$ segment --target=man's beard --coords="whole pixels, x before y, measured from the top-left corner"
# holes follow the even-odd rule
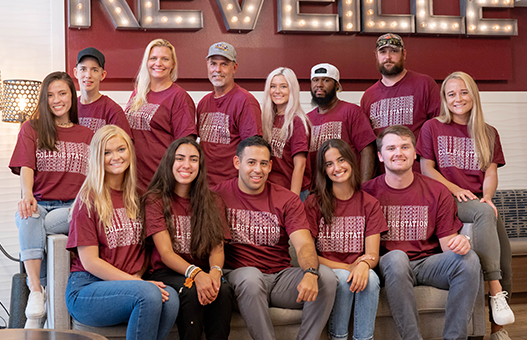
[[[337,89],[336,86],[330,91],[329,92],[328,91],[324,97],[317,97],[313,91],[313,89],[311,89],[312,100],[311,101],[312,106],[325,107],[330,103],[333,101],[336,96]]]
[[[385,76],[393,76],[401,73],[404,69],[404,61],[402,60],[397,63],[394,63],[391,69],[386,69],[383,64],[380,64],[377,60],[377,67],[380,73]]]

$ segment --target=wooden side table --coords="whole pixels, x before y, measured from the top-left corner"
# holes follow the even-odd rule
[[[0,331],[0,339],[5,340],[18,340],[22,339],[29,340],[107,340],[106,337],[93,333],[83,331],[69,330],[38,329],[4,329]]]

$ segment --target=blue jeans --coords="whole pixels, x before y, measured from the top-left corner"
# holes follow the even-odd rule
[[[69,224],[68,217],[71,206],[74,200],[63,201],[56,200],[52,201],[40,201],[37,206],[40,217],[29,217],[23,220],[17,211],[15,215],[15,222],[19,230],[20,256],[21,261],[37,259],[42,260],[40,275],[40,281],[43,286],[46,286],[46,263],[44,254],[46,247],[46,235],[53,234],[63,234],[67,235],[69,231]]]
[[[447,301],[445,313],[445,324],[443,334],[443,339],[467,339],[467,326],[472,314],[479,286],[481,269],[477,255],[471,250],[465,255],[459,255],[449,251],[410,261],[406,253],[400,250],[392,250],[380,258],[379,267],[381,275],[385,282],[385,290],[392,315],[402,339],[409,340],[415,339],[422,340],[419,329],[419,318],[413,286],[420,285],[426,285],[431,286],[449,291]]]
[[[87,272],[74,272],[70,274],[66,291],[66,303],[68,311],[73,318],[82,323],[90,326],[101,327],[115,325],[128,322],[126,340],[132,340],[155,339],[164,340],[168,335],[176,320],[179,307],[179,300],[177,292],[168,285],[165,289],[170,295],[168,301],[162,303],[162,296],[158,287],[151,282],[138,280],[122,281],[104,281]]]
[[[336,292],[334,305],[329,319],[328,328],[329,335],[333,339],[348,339],[348,332],[349,324],[352,308],[354,308],[354,315],[353,340],[369,340],[373,339],[374,328],[379,298],[380,282],[376,273],[370,269],[367,286],[363,291],[355,293],[350,291],[350,285],[347,281],[350,272],[342,269],[333,269],[338,279],[338,284]]]

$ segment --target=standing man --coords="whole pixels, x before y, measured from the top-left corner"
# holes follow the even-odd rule
[[[92,47],[88,47],[79,52],[77,58],[77,64],[74,70],[74,76],[78,79],[79,87],[81,94],[78,98],[78,115],[80,124],[91,129],[94,133],[100,128],[106,125],[111,124],[119,126],[130,136],[132,136],[129,124],[121,106],[105,95],[99,93],[100,82],[105,79],[107,73],[104,68],[105,66],[105,57],[100,51]]]
[[[436,82],[429,76],[405,69],[406,51],[402,38],[398,34],[387,33],[377,39],[375,52],[377,68],[381,74],[381,79],[365,91],[360,103],[362,111],[370,121],[376,135],[386,128],[393,125],[403,125],[408,127],[418,139],[420,130],[425,121],[439,115],[441,101],[439,88]],[[419,162],[415,162],[413,170],[420,173]],[[377,174],[383,173],[381,169],[377,169]]]
[[[414,135],[409,128],[399,125],[394,125],[383,130],[377,138],[378,158],[385,166],[385,174],[378,177],[364,184],[362,189],[377,198],[385,215],[389,230],[381,238],[381,258],[379,264],[380,273],[385,282],[385,288],[391,312],[401,337],[406,340],[422,339],[419,329],[419,319],[413,285],[426,285],[449,290],[445,314],[444,339],[467,339],[467,324],[471,317],[478,291],[481,269],[477,255],[470,249],[469,238],[458,233],[462,226],[456,215],[457,209],[450,191],[440,182],[412,171],[412,166],[416,156]]]
[[[375,136],[367,119],[363,116],[359,107],[354,104],[339,100],[336,93],[341,91],[340,76],[338,69],[330,64],[324,63],[314,66],[311,70],[311,87],[312,103],[318,107],[307,114],[312,124],[312,136],[309,154],[312,169],[316,169],[316,155],[319,148],[328,139],[341,139],[350,145],[360,164],[362,183],[372,178],[374,161],[375,163],[373,143]]]
[[[234,75],[238,67],[236,51],[232,45],[224,42],[220,42],[210,46],[207,61],[208,77],[214,88],[213,92],[202,98],[197,107],[197,120],[200,143],[203,150],[208,171],[208,180],[211,187],[229,179],[235,178],[238,173],[230,160],[235,156],[237,145],[245,138],[256,135],[262,135],[260,105],[253,95],[235,83]]]
[[[333,304],[337,282],[333,271],[327,267],[319,264],[317,254],[301,200],[297,195],[283,187],[266,181],[272,166],[270,145],[261,137],[254,136],[244,140],[238,145],[233,167],[239,172],[238,177],[224,182],[213,189],[223,198],[227,207],[232,240],[225,248],[226,258],[225,267],[235,269],[226,273],[226,278],[233,287],[241,314],[253,339],[276,339],[269,313],[269,306],[296,309],[303,309],[301,324],[297,339],[319,339],[329,317]],[[297,253],[300,267],[291,267],[289,251],[289,238]]]

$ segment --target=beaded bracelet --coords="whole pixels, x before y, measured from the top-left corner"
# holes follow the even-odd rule
[[[213,270],[211,269],[217,269],[220,273],[221,276],[223,276],[223,272],[221,267],[216,265],[214,266],[213,266],[209,269]]]

